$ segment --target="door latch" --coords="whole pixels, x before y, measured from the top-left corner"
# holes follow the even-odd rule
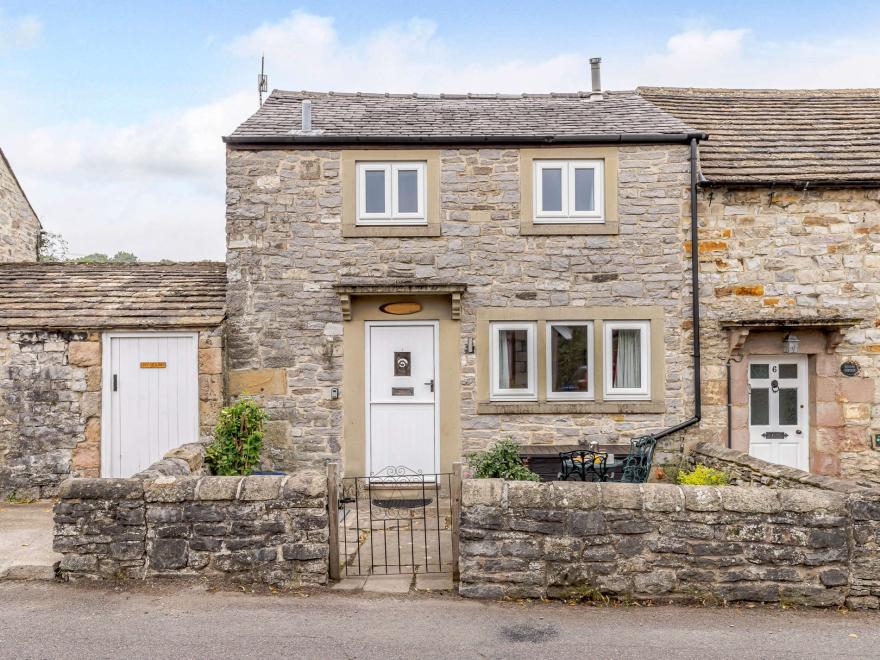
[[[115,391],[114,392],[118,391],[118,377],[115,373],[112,377],[112,391]]]
[[[424,384],[430,387],[430,392],[434,392],[435,388],[435,383],[434,378],[430,380],[425,382]]]

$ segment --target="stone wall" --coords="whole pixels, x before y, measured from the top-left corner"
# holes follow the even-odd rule
[[[0,149],[0,262],[35,262],[37,258],[41,227],[39,220],[30,205],[7,161]]]
[[[738,451],[720,446],[716,444],[702,442],[693,447],[687,457],[688,463],[692,466],[700,464],[726,472],[730,478],[730,486],[750,486],[754,485],[790,488],[816,488],[844,493],[857,492],[876,487],[875,483],[870,480],[858,482],[811,473],[783,465],[771,463]]]
[[[19,497],[42,498],[55,496],[60,482],[69,477],[100,477],[101,443],[101,388],[102,360],[101,331],[60,331],[0,330],[0,498],[13,494]],[[224,401],[222,339],[222,328],[199,331],[199,400],[200,432],[203,438],[211,437]]]
[[[467,597],[510,598],[597,598],[599,593],[621,599],[719,602],[748,601],[876,609],[880,603],[880,493],[871,491],[847,494],[820,490],[620,484],[563,482],[545,483],[466,480],[463,487],[460,556],[461,579],[460,594]]]
[[[0,333],[0,498],[13,493],[19,497],[42,498],[55,496],[60,483],[69,476],[100,476],[101,351],[99,334],[86,332],[9,331]]]
[[[245,371],[274,384],[274,370],[285,370],[282,389],[265,391],[258,397],[271,415],[267,430],[277,468],[313,465],[341,455],[343,405],[363,405],[359,402],[330,399],[330,387],[342,385],[342,312],[332,284],[349,277],[390,278],[424,283],[451,281],[467,284],[461,307],[461,374],[460,389],[463,452],[480,450],[503,435],[521,443],[576,443],[587,435],[608,442],[626,442],[629,438],[683,420],[692,414],[689,283],[681,248],[688,231],[688,149],[683,146],[626,146],[619,148],[619,236],[521,236],[518,149],[441,149],[440,154],[440,237],[409,238],[341,237],[342,197],[339,150],[265,150],[227,149],[228,347],[230,378]],[[464,351],[467,340],[474,338],[477,308],[614,306],[661,305],[665,312],[666,414],[610,412],[591,414],[477,414],[477,356]]]
[[[725,363],[730,351],[727,332],[719,326],[724,319],[836,317],[859,318],[864,320],[845,331],[841,342],[827,354],[825,337],[819,332],[798,331],[804,353],[810,353],[811,422],[810,437],[811,471],[822,474],[880,481],[880,453],[871,449],[872,434],[880,432],[880,393],[876,385],[880,376],[880,252],[880,191],[873,189],[818,190],[706,188],[700,192],[701,243],[700,241],[704,402],[702,423],[687,433],[690,440],[725,438],[727,420]],[[748,451],[747,359],[733,365],[733,448]],[[782,333],[751,334],[741,353],[781,353]],[[843,377],[838,368],[846,360],[855,360],[862,368],[856,378]]]
[[[60,569],[66,580],[161,577],[204,577],[238,583],[256,583],[284,587],[325,585],[328,578],[328,529],[326,473],[304,471],[292,476],[212,477],[159,477],[153,480],[129,479],[71,479],[62,485],[55,511],[55,550],[63,554]]]

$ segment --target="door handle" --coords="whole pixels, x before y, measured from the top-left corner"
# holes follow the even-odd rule
[[[115,373],[112,377],[112,391],[115,391],[114,392],[118,390],[118,378],[116,374]]]
[[[425,382],[424,384],[430,387],[430,392],[434,392],[435,387],[435,383],[434,378],[430,380]]]

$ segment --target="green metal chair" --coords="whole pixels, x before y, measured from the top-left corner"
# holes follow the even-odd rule
[[[632,438],[628,454],[622,462],[623,466],[619,483],[645,483],[648,479],[655,449],[658,440],[651,435]]]

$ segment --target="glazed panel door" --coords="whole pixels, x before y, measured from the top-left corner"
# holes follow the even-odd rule
[[[764,460],[809,471],[807,372],[806,356],[785,356],[781,357],[752,357],[748,366],[750,454]]]

